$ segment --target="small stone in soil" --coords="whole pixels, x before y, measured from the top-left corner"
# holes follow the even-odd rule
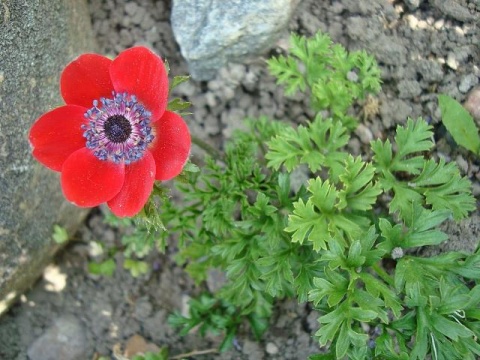
[[[244,341],[242,352],[246,355],[247,355],[249,359],[254,359],[259,360],[264,359],[264,353],[261,348],[259,343],[248,339]]]
[[[35,340],[28,349],[27,353],[30,360],[53,360],[57,359],[68,360],[83,360],[89,358],[89,345],[86,336],[84,327],[78,319],[72,316],[65,316],[56,320],[54,324],[44,332],[44,334]]]
[[[279,350],[277,346],[274,343],[270,342],[266,344],[266,352],[271,355],[273,355],[277,354]]]

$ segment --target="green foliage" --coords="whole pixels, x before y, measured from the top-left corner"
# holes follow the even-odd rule
[[[462,105],[452,98],[446,95],[439,95],[438,98],[439,104],[442,114],[442,121],[445,126],[457,144],[471,151],[477,155],[480,155],[480,138],[477,127],[471,115]]]
[[[224,351],[228,349],[232,346],[232,341],[244,319],[238,312],[236,306],[225,301],[214,298],[210,294],[204,293],[197,298],[189,300],[189,312],[188,316],[184,316],[177,312],[169,316],[168,320],[169,324],[181,330],[180,335],[186,335],[192,328],[198,328],[198,332],[204,337],[208,332],[215,335],[224,334],[224,339],[220,345],[220,350]],[[259,318],[254,314],[247,317],[254,334],[259,338],[267,328],[268,322],[263,318]]]
[[[54,241],[58,244],[62,244],[68,241],[69,237],[67,230],[67,229],[59,225],[55,224],[53,227],[53,232],[52,237]]]
[[[172,207],[165,209],[168,230],[179,234],[182,247],[176,259],[182,263],[188,261],[186,269],[197,282],[206,279],[209,268],[218,268],[226,271],[227,281],[218,294],[219,298],[237,305],[245,316],[255,311],[261,318],[270,315],[273,296],[284,296],[294,292],[292,267],[300,266],[295,256],[291,256],[297,247],[291,244],[287,235],[283,230],[285,226],[285,206],[290,205],[290,182],[287,174],[267,173],[263,171],[265,160],[262,155],[263,145],[268,138],[274,134],[278,125],[263,119],[249,121],[250,131],[237,134],[232,142],[226,146],[224,157],[221,163],[207,157],[202,172],[191,175],[191,184],[182,184],[177,187],[184,193],[184,204],[190,204],[182,208]]]
[[[143,225],[123,241],[127,253],[143,255],[155,245],[162,251],[171,233],[177,241],[179,249],[176,259],[198,284],[205,281],[212,269],[225,273],[225,279],[214,294],[205,293],[190,302],[189,315],[173,314],[168,320],[184,334],[195,328],[202,334],[209,332],[224,335],[221,350],[229,348],[242,323],[247,322],[257,338],[266,330],[275,299],[295,297],[301,302],[309,301],[319,313],[319,328],[315,333],[320,345],[327,347],[327,353],[314,355],[310,359],[473,359],[480,354],[480,346],[477,342],[480,332],[480,250],[472,254],[449,252],[430,258],[415,257],[410,250],[444,242],[449,237],[438,228],[446,219],[463,219],[476,208],[468,179],[462,178],[455,164],[426,156],[433,147],[431,127],[423,120],[408,120],[405,126],[398,126],[393,140],[376,140],[371,143],[372,159],[351,156],[345,148],[350,138],[353,122],[345,112],[352,102],[380,89],[379,71],[372,57],[363,52],[347,53],[343,47],[332,44],[328,36],[319,34],[312,39],[293,36],[290,54],[269,61],[270,70],[286,88],[287,93],[301,91],[310,93],[312,110],[330,110],[329,117],[316,116],[312,122],[296,127],[262,118],[247,120],[248,129],[234,134],[220,155],[215,151],[205,158],[200,170],[194,166],[188,166],[176,185],[182,197],[180,205],[169,201],[164,191],[156,187],[157,201],[151,201],[140,216]],[[291,184],[292,173],[306,170],[310,180],[298,187]],[[157,206],[159,199],[162,203],[161,212]]]
[[[169,88],[169,92],[170,92],[176,87],[182,83],[187,82],[190,80],[190,76],[186,75],[188,76],[175,76],[170,84]]]
[[[144,261],[131,259],[126,258],[124,262],[124,268],[130,271],[131,275],[134,277],[138,277],[147,273],[150,269],[150,268],[149,264]]]
[[[290,172],[301,164],[306,164],[313,173],[324,168],[328,169],[332,178],[338,178],[339,173],[348,154],[340,150],[347,144],[349,137],[346,128],[339,122],[335,122],[331,119],[324,120],[319,114],[312,123],[309,123],[307,127],[301,125],[296,129],[289,127],[285,127],[273,138],[267,143],[269,150],[265,157],[268,161],[268,166],[278,171],[283,164],[288,172]]]
[[[308,38],[293,34],[290,40],[291,46],[289,55],[276,57],[267,61],[271,73],[276,77],[279,84],[285,85],[287,95],[293,94],[299,91],[309,93],[311,98],[311,106],[314,111],[329,110],[334,117],[339,117],[346,126],[350,128],[354,127],[355,121],[351,118],[346,116],[346,110],[358,99],[364,99],[367,94],[374,94],[380,92],[380,71],[373,57],[363,51],[347,52],[345,48],[338,44],[333,44],[328,34],[317,33],[314,37]]]
[[[426,122],[420,119],[416,121],[409,119],[405,127],[398,126],[395,138],[395,145],[398,150],[394,153],[392,143],[388,140],[384,142],[377,140],[372,143],[374,165],[379,175],[379,182],[385,191],[393,191],[393,197],[389,207],[390,213],[397,212],[405,220],[412,217],[412,204],[418,202],[430,206],[434,209],[448,209],[452,212],[455,219],[461,219],[466,217],[468,213],[476,208],[475,201],[471,195],[470,184],[467,178],[462,178],[458,169],[454,163],[445,164],[444,158],[437,162],[433,159],[425,160],[424,156],[419,153],[433,149],[431,128]]]
[[[191,103],[183,100],[179,98],[174,98],[168,102],[167,109],[169,111],[177,112],[178,114],[183,115],[192,114],[184,111],[184,110],[188,109],[191,105]]]
[[[397,333],[415,336],[416,341],[410,353],[410,359],[424,359],[428,353],[437,359],[473,359],[480,354],[480,346],[477,341],[480,330],[478,326],[480,298],[478,296],[480,289],[479,285],[471,287],[462,279],[478,282],[480,274],[480,252],[469,255],[453,252],[430,258],[405,257],[398,262],[395,278],[395,286],[397,290],[405,293],[405,303],[412,311],[391,324],[391,329]]]
[[[168,350],[166,347],[162,347],[157,353],[148,352],[144,354],[140,355],[137,355],[133,356],[131,360],[168,360],[169,358],[168,354]]]
[[[101,262],[89,262],[88,265],[88,270],[91,274],[111,277],[116,269],[116,265],[115,261],[111,258]]]
[[[424,283],[433,279],[420,268],[402,269],[404,250],[443,242],[448,238],[437,226],[456,213],[457,217],[465,216],[474,203],[467,180],[461,178],[457,168],[452,164],[425,158],[422,154],[433,146],[429,126],[421,119],[398,128],[394,145],[389,140],[372,142],[374,161],[370,163],[349,155],[339,146],[330,148],[335,160],[342,158],[333,177],[330,166],[312,165],[309,170],[318,174],[296,192],[291,191],[289,173],[311,162],[320,149],[311,138],[323,138],[321,117],[309,126],[309,131],[280,128],[277,123],[269,123],[264,119],[249,122],[250,129],[236,135],[226,147],[225,155],[220,162],[209,158],[201,172],[193,175],[190,186],[180,185],[189,206],[168,210],[169,220],[166,224],[181,235],[186,234],[178,260],[187,263],[187,269],[197,281],[204,281],[210,268],[224,269],[228,280],[212,300],[224,301],[235,308],[235,314],[263,319],[269,316],[273,299],[295,294],[300,301],[311,301],[322,315],[319,319],[321,325],[316,334],[322,347],[331,343],[331,358],[372,358],[376,356],[402,359],[416,349],[415,332],[394,328],[405,319],[416,319],[419,305],[409,302],[412,287],[423,288],[432,296],[437,290],[436,283],[401,286],[403,273],[408,279],[419,277]],[[434,279],[438,285],[448,274],[453,284],[464,284],[466,275],[470,276],[478,260],[470,260],[469,271],[461,261]],[[363,330],[365,322],[377,328],[380,333],[399,337],[396,341],[403,345],[399,353],[385,337],[379,336],[379,346],[373,351],[368,345],[370,335]],[[378,197],[391,191],[394,195],[389,209],[398,221],[384,216],[374,216],[372,209],[378,206]],[[387,273],[381,266],[384,258],[399,259],[400,275]],[[435,332],[435,341],[442,341],[444,348],[436,343],[435,352],[451,346],[448,341],[459,341],[460,337],[442,337]],[[463,346],[473,346],[471,333],[462,334]],[[403,188],[412,189],[416,196],[398,198]],[[200,324],[199,317],[191,316],[185,329]],[[448,194],[448,201],[438,201],[444,194]],[[325,128],[335,124],[326,119]],[[277,171],[286,163],[286,172]],[[201,318],[204,325],[212,320]],[[265,143],[272,149],[264,149],[261,145]],[[321,134],[311,133],[314,128]],[[223,330],[228,339],[229,331]]]
[[[123,251],[127,257],[135,256],[142,257],[149,253],[155,246],[163,251],[165,248],[165,244],[160,234],[164,229],[162,221],[159,214],[156,210],[157,206],[153,200],[149,200],[149,201],[139,215],[134,218],[116,218],[112,213],[107,213],[106,217],[106,221],[110,226],[127,229],[129,230],[123,236],[121,240],[123,247],[124,245]]]

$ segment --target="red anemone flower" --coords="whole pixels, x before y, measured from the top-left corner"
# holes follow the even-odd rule
[[[135,215],[142,209],[151,194],[155,180],[169,180],[178,175],[184,166],[189,155],[191,143],[190,133],[184,121],[178,114],[166,110],[169,87],[167,73],[162,59],[147,48],[139,46],[123,51],[113,60],[97,54],[84,54],[66,66],[61,76],[61,94],[67,104],[42,115],[32,126],[29,136],[35,158],[48,168],[61,172],[61,184],[64,195],[68,200],[81,207],[93,207],[106,202],[114,214],[121,217]]]

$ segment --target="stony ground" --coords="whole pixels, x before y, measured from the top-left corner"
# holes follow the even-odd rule
[[[112,244],[118,243],[122,233],[104,224],[102,211],[94,210],[72,243],[62,252],[33,289],[22,297],[20,303],[0,319],[0,360],[24,360],[30,352],[32,360],[61,358],[62,351],[81,354],[79,359],[95,359],[101,355],[120,359],[126,346],[131,352],[135,346],[144,347],[142,339],[158,346],[169,346],[171,356],[194,351],[193,359],[303,359],[319,350],[313,337],[316,327],[316,314],[306,305],[288,301],[279,304],[271,321],[270,329],[261,342],[255,342],[247,335],[239,335],[232,350],[223,354],[212,353],[221,338],[213,337],[203,339],[195,334],[181,338],[165,322],[170,311],[183,307],[189,296],[198,292],[181,268],[177,267],[168,255],[153,254],[149,258],[153,269],[147,276],[133,278],[119,266],[111,278],[94,276],[86,270],[92,253],[89,243],[94,240]],[[310,35],[319,30],[328,32],[334,40],[343,44],[350,50],[365,49],[375,55],[381,65],[384,90],[379,96],[378,113],[367,116],[349,145],[351,153],[364,152],[370,139],[389,136],[397,124],[404,123],[408,117],[426,117],[434,124],[438,155],[457,161],[463,172],[473,180],[476,196],[480,193],[478,160],[456,147],[441,125],[435,98],[436,92],[446,93],[462,101],[479,82],[479,19],[480,5],[477,1],[455,0],[406,1],[368,0],[351,0],[329,1],[303,0],[290,24],[289,31]],[[178,88],[177,95],[187,98],[194,104],[193,113],[188,120],[192,132],[220,148],[235,128],[241,127],[243,118],[265,115],[271,118],[301,122],[310,117],[303,99],[299,97],[285,98],[265,69],[263,59],[244,65],[233,65],[219,72],[216,78],[208,82],[191,82]],[[101,53],[114,55],[133,44],[147,44],[168,59],[173,75],[186,74],[188,69],[173,38],[169,23],[169,1],[139,0],[91,0],[91,14]],[[475,246],[479,234],[478,221],[471,220],[455,230]],[[69,340],[65,349],[56,348],[51,336],[60,331]],[[285,47],[285,41],[280,41],[278,49]],[[361,104],[356,110],[361,114]]]

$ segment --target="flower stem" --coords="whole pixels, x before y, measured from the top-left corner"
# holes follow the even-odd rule
[[[192,142],[211,156],[216,160],[223,160],[223,156],[220,151],[219,151],[212,146],[206,142],[199,138],[194,135],[191,135],[191,138]]]
[[[213,353],[217,353],[219,351],[216,349],[207,349],[205,350],[195,350],[188,353],[181,354],[171,357],[171,359],[181,359],[197,355],[204,355]]]

